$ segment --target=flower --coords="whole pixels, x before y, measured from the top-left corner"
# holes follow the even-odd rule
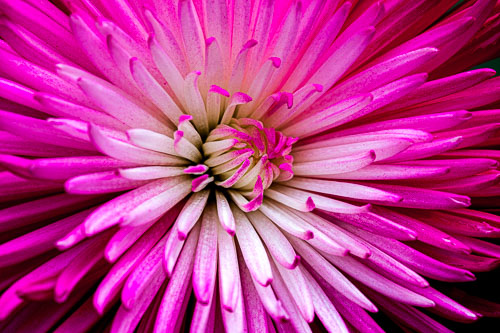
[[[86,0],[70,1],[0,0],[0,168],[0,291],[0,326],[2,331],[37,332],[47,331],[176,332],[181,330],[243,332],[309,332],[313,321],[330,332],[383,331],[368,313],[383,311],[401,326],[422,332],[450,332],[427,312],[459,322],[471,322],[482,316],[499,316],[500,306],[432,281],[464,282],[476,279],[472,272],[490,271],[500,264],[500,246],[481,239],[500,236],[500,218],[494,214],[500,194],[498,165],[500,80],[491,69],[469,69],[494,57],[499,51],[500,2],[493,0],[469,1],[454,7],[455,1],[297,1],[193,0],[163,1]]]

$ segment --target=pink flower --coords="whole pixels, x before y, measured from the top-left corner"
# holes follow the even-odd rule
[[[460,322],[471,322],[482,316],[499,316],[500,306],[428,280],[465,282],[475,280],[473,272],[491,271],[500,264],[500,246],[481,239],[500,237],[500,218],[496,215],[500,193],[498,165],[500,80],[492,69],[469,69],[499,55],[500,0],[470,0],[454,8],[455,0],[432,1],[246,0],[57,0],[0,0],[0,245],[0,330],[7,332],[81,332],[85,331],[138,332],[308,332],[320,326],[330,332],[382,332],[369,313],[383,311],[401,326],[422,332],[450,332],[427,312]]]

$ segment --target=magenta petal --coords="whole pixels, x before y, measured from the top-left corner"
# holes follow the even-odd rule
[[[87,210],[82,212],[60,220],[58,221],[9,241],[0,245],[0,266],[7,266],[21,262],[27,259],[38,255],[54,248],[55,242],[84,220],[91,211]]]
[[[465,324],[484,316],[500,317],[500,305],[455,290],[456,285],[478,279],[482,285],[485,273],[500,266],[500,246],[493,240],[500,237],[500,151],[500,79],[493,69],[482,68],[499,55],[500,0],[385,0],[166,0],[0,0],[0,332],[192,332],[307,333],[312,331],[378,333],[395,328],[384,321],[391,320],[405,332],[452,332],[439,322],[439,317]]]
[[[158,311],[155,327],[155,332],[164,332],[173,331],[181,325],[183,312],[186,310],[188,297],[185,294],[190,292],[192,287],[190,279],[192,272],[195,251],[197,246],[196,242],[199,234],[199,227],[195,227],[188,237],[181,253],[175,269],[168,283],[167,288],[164,293],[162,302]]]

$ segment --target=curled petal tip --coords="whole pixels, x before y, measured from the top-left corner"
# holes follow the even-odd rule
[[[179,124],[180,124],[186,121],[191,121],[193,118],[193,116],[185,114],[184,114],[180,116],[179,117]]]
[[[226,90],[222,88],[219,86],[215,85],[211,85],[209,91],[209,92],[213,92],[217,93],[221,95],[229,98],[230,97],[230,93]]]
[[[129,59],[129,63],[131,67],[132,67],[140,60],[136,57],[132,57]]]
[[[296,268],[300,263],[301,261],[301,257],[298,255],[297,254],[294,258],[293,262],[292,263],[289,268],[292,269]]]
[[[257,281],[258,283],[264,287],[267,287],[272,284],[273,278],[271,277],[266,280],[262,282],[263,281]]]

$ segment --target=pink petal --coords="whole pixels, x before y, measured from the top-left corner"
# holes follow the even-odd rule
[[[107,135],[97,127],[93,125],[89,125],[89,136],[91,137],[92,141],[98,148],[102,152],[107,155],[123,161],[139,164],[174,165],[183,164],[185,160],[181,158],[156,152],[142,148],[134,146],[126,142],[115,139]]]
[[[293,269],[298,265],[300,258],[295,252],[292,246],[280,230],[271,221],[258,211],[248,213],[248,217],[253,225],[256,229],[266,246],[266,247],[278,263],[288,269]]]
[[[222,308],[228,311],[233,311],[236,309],[238,300],[243,297],[239,282],[238,263],[234,239],[223,230],[221,226],[218,226],[218,271],[220,299]]]
[[[307,261],[309,267],[311,267],[333,287],[350,300],[362,307],[372,312],[376,312],[376,307],[340,272],[333,266],[322,256],[311,247],[304,242],[295,238],[290,237],[289,239],[293,246],[299,253],[303,259]]]
[[[244,213],[237,208],[233,206],[232,209],[236,222],[236,236],[246,264],[249,269],[252,276],[259,284],[266,286],[270,284],[273,278],[269,261],[266,251],[256,231]]]
[[[205,211],[202,219],[200,233],[194,262],[193,273],[193,288],[198,302],[207,305],[211,303],[213,294],[215,289],[217,266],[217,217],[214,205],[210,205]]]
[[[176,266],[169,281],[158,310],[154,331],[157,332],[165,332],[176,331],[182,325],[184,312],[186,312],[187,302],[190,298],[186,296],[191,293],[191,279],[195,254],[199,232],[199,227],[195,227],[189,235],[183,248]]]

